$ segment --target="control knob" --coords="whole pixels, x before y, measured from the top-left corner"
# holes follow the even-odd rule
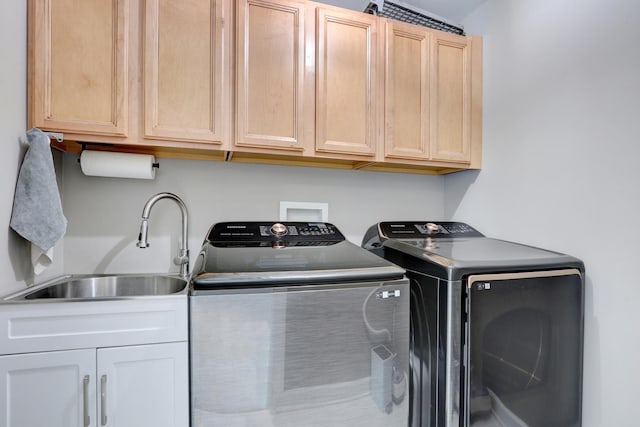
[[[430,223],[426,223],[425,227],[426,227],[427,234],[432,235],[430,234],[435,234],[439,233],[440,229],[440,228],[437,224],[429,222]]]
[[[272,234],[279,237],[284,235],[287,234],[288,230],[287,226],[281,223],[276,223],[272,225],[270,230]]]

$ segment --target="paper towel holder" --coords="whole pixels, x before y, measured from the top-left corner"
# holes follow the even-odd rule
[[[86,149],[81,151],[79,158],[79,165],[83,174],[87,176],[115,178],[154,179],[159,166],[154,155],[150,154],[121,152],[108,149]]]
[[[87,149],[87,145],[104,146],[114,147],[116,145],[112,144],[97,144],[99,143],[93,144],[85,142],[80,142],[81,148],[80,155]],[[155,162],[153,163],[152,164],[152,168],[157,169],[161,168],[159,162]],[[77,162],[79,165],[81,161],[79,156],[77,160]]]

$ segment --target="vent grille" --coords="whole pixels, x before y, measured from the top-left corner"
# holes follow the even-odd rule
[[[399,4],[387,1],[370,2],[363,12],[408,23],[419,25],[438,30],[452,33],[460,35],[465,35],[463,28],[443,21],[434,17],[421,13]],[[378,3],[383,3],[381,7],[378,6]]]

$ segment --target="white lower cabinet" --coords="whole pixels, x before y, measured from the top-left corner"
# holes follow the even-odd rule
[[[96,391],[95,384],[96,362],[96,350],[83,350],[61,351],[0,356],[0,414],[4,414],[0,422],[1,427],[70,427],[95,426]],[[84,418],[85,402],[90,420],[90,424],[86,423]]]
[[[187,427],[189,418],[189,399],[187,363],[188,357],[188,347],[186,342],[127,347],[98,349],[97,355],[98,371],[97,379],[98,385],[98,426],[124,427]]]
[[[0,356],[0,422],[0,427],[87,427],[100,426],[123,427],[188,427],[188,342],[169,343],[90,349],[45,352]]]

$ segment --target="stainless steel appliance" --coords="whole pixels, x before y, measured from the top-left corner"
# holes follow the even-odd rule
[[[463,222],[383,222],[370,227],[364,238],[362,246],[405,268],[411,283],[410,414],[412,426],[431,427],[471,426],[476,427],[573,427],[581,425],[581,397],[582,377],[584,264],[576,258],[547,250],[489,238]]]
[[[406,426],[408,421],[409,286],[403,269],[347,241],[335,226],[325,223],[226,222],[213,225],[195,262],[190,287],[190,310],[191,414],[193,426],[306,426],[381,427]]]

